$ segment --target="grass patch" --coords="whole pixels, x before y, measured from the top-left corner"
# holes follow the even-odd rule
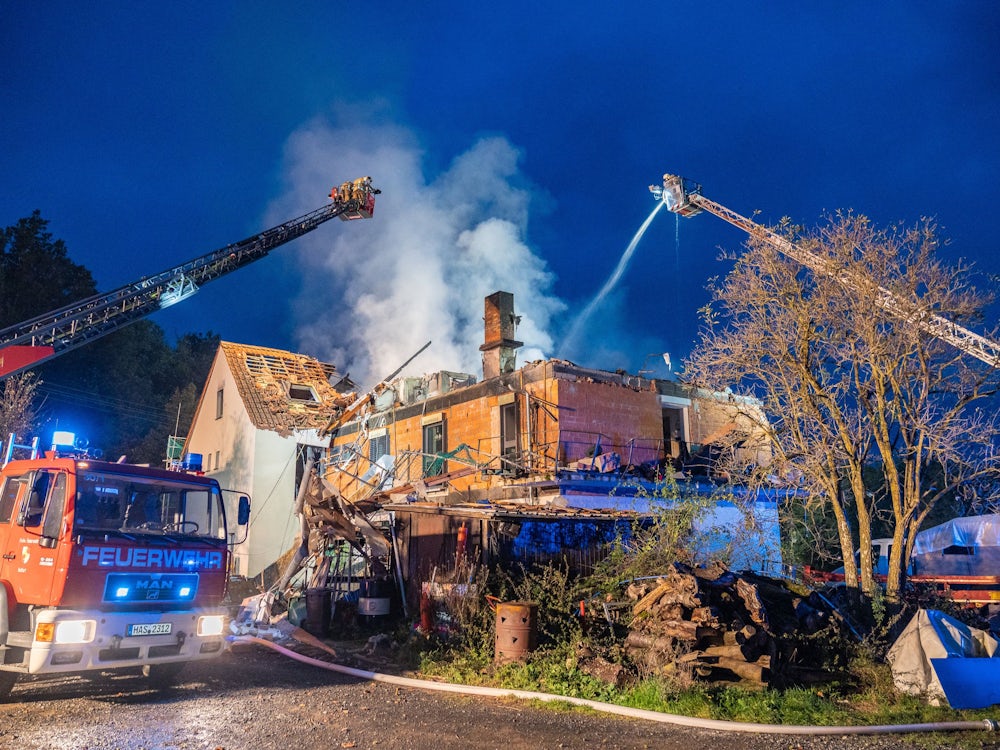
[[[901,694],[892,685],[888,666],[862,662],[853,670],[865,679],[855,690],[835,685],[818,688],[791,688],[782,690],[696,684],[680,689],[666,679],[649,677],[622,688],[616,688],[579,672],[564,648],[534,653],[527,662],[496,665],[482,656],[440,651],[426,653],[420,667],[421,674],[452,682],[514,690],[534,691],[611,703],[623,706],[684,716],[753,723],[811,726],[839,726],[916,724],[957,721],[979,721],[1000,716],[996,709],[961,711],[942,706],[931,706],[918,698]]]
[[[862,648],[840,648],[843,681],[820,686],[777,689],[741,685],[698,682],[681,668],[667,674],[643,672],[643,666],[632,663],[622,644],[621,628],[591,624],[585,634],[575,613],[580,597],[579,589],[565,568],[554,566],[529,570],[481,572],[474,580],[481,595],[490,592],[492,601],[532,601],[538,604],[538,648],[522,663],[495,664],[493,657],[496,612],[476,596],[449,603],[450,630],[410,645],[420,674],[454,683],[542,693],[591,700],[662,713],[706,719],[791,726],[872,726],[1000,719],[1000,709],[961,711],[926,704],[923,700],[899,693],[893,684],[890,669]],[[990,741],[980,730],[961,733],[907,735],[906,741],[916,747],[981,748]],[[584,673],[586,657],[598,656],[624,667],[631,680],[617,687]],[[569,710],[572,705],[559,701],[536,702],[553,710]]]

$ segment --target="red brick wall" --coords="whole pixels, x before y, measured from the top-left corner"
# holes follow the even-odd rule
[[[502,401],[517,400],[521,451],[532,450],[531,466],[541,475],[559,466],[589,456],[600,443],[600,452],[618,452],[623,464],[637,464],[661,458],[663,449],[663,407],[658,393],[651,389],[649,381],[636,379],[640,389],[588,377],[586,372],[554,375],[551,362],[529,365],[511,377],[511,389],[500,395],[481,396],[438,410],[432,410],[388,424],[390,451],[397,456],[397,485],[407,481],[399,456],[401,452],[422,450],[422,420],[437,414],[444,414],[446,440],[445,451],[453,451],[464,442],[476,460],[483,464],[499,453],[499,408]],[[693,400],[688,410],[689,443],[695,447],[736,417],[734,406],[707,397]],[[450,482],[456,498],[476,499],[489,488],[512,483],[512,478],[486,473],[458,478]],[[359,486],[343,487],[344,477],[338,480],[348,498],[364,491]],[[411,479],[419,478],[423,463],[413,460]],[[350,435],[337,439],[337,445],[352,442],[356,436]],[[365,459],[356,472],[361,475],[369,468]],[[454,460],[445,469],[451,472],[462,465]],[[489,467],[500,468],[496,460]]]
[[[641,463],[659,457],[663,439],[662,410],[658,394],[650,390],[637,391],[626,387],[582,380],[559,380],[557,398],[559,410],[559,440],[566,461],[573,461],[584,457],[594,450],[600,440],[600,452],[617,451],[624,462]]]

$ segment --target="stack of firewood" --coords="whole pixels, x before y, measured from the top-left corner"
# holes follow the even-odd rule
[[[822,600],[806,591],[797,592],[785,582],[745,572],[737,574],[718,565],[691,569],[680,564],[660,577],[630,583],[625,594],[633,603],[625,649],[634,663],[647,674],[688,673],[697,678],[713,681],[739,681],[776,686],[813,682],[830,678],[831,674],[820,666],[829,660],[822,652],[829,640],[820,632],[838,628],[839,622]]]

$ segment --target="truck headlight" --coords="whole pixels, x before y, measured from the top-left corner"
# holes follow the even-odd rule
[[[203,616],[198,618],[196,631],[198,636],[202,637],[217,636],[222,634],[224,629],[224,617],[221,615],[215,615],[213,616]]]
[[[39,623],[35,632],[35,641],[59,644],[80,644],[89,642],[93,640],[97,622],[93,620],[65,620],[52,623]]]

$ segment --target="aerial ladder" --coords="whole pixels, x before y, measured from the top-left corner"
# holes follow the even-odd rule
[[[757,223],[702,195],[701,186],[677,175],[664,174],[662,186],[653,184],[648,188],[657,200],[662,200],[670,211],[685,217],[693,216],[704,210],[741,229],[754,238],[767,242],[783,254],[816,273],[835,279],[848,289],[870,293],[881,307],[895,317],[916,326],[921,330],[980,360],[995,369],[1000,369],[1000,344],[969,330],[942,316],[930,313],[913,302],[900,298],[887,289],[858,274],[844,269],[828,259],[815,254]]]
[[[381,191],[373,187],[369,176],[333,188],[330,194],[331,203],[313,211],[164,271],[128,284],[110,292],[98,294],[7,328],[0,331],[0,380],[72,350],[191,296],[204,284],[226,275],[268,255],[270,251],[304,235],[335,216],[343,220],[372,218],[376,196]]]

